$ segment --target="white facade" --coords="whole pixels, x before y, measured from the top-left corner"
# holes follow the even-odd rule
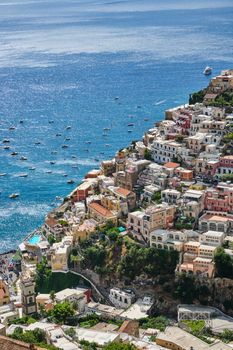
[[[110,291],[109,297],[110,301],[114,304],[115,307],[124,309],[129,307],[135,300],[135,295],[132,291],[128,290],[123,290],[116,288],[111,288]]]

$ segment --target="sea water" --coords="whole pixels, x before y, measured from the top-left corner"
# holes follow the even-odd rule
[[[60,203],[56,196],[63,197],[69,193],[90,169],[97,168],[102,159],[111,159],[117,150],[142,137],[144,131],[153,126],[155,122],[164,118],[164,109],[188,102],[188,94],[206,86],[210,78],[201,74],[206,65],[212,66],[214,75],[227,68],[233,68],[233,1],[164,1],[64,0],[1,0],[0,6],[0,173],[7,173],[0,180],[0,252],[15,248],[25,235],[42,224],[46,213]],[[20,193],[19,197],[14,200],[9,198],[10,193]],[[10,139],[10,144],[2,144],[3,139]],[[66,184],[69,179],[76,181],[73,185]],[[10,150],[3,149],[4,145],[10,145]],[[28,177],[18,177],[23,173],[27,173]],[[23,156],[28,160],[19,160]],[[11,155],[15,150],[16,156]]]

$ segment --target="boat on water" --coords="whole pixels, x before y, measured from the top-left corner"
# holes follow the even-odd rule
[[[63,174],[63,177],[67,177],[68,175],[67,174]]]
[[[10,149],[10,146],[4,146],[3,149],[8,150]]]
[[[67,181],[67,184],[73,184],[75,182],[73,181],[75,180],[71,179]]]
[[[53,120],[49,120],[49,124],[51,124],[55,122]]]
[[[21,120],[19,122],[20,124],[24,124],[22,123],[25,121]]]
[[[57,136],[62,136],[62,134],[61,133],[57,133],[56,136],[59,137]]]
[[[85,141],[86,144],[91,144],[91,141]]]
[[[45,171],[45,173],[50,174],[53,172],[50,170],[47,171]]]
[[[19,174],[19,177],[23,177],[24,178],[28,176],[28,174],[26,173],[23,173]]]
[[[105,147],[110,147],[110,145],[109,144],[105,144]]]
[[[78,168],[78,166],[77,165],[73,165],[72,168]]]
[[[131,133],[132,131],[133,130],[128,130],[128,133]]]
[[[68,138],[65,138],[65,141],[70,141],[72,139]]]
[[[42,144],[41,143],[40,141],[37,141],[33,144],[38,145]]]
[[[57,162],[54,161],[50,161],[50,164],[53,165]]]
[[[128,123],[129,128],[130,126],[134,126],[134,123]]]
[[[57,151],[51,151],[51,154],[57,154]]]
[[[149,119],[148,118],[144,118],[144,121],[149,121]]]
[[[68,148],[68,145],[62,145],[63,150],[64,148]]]
[[[99,162],[100,160],[98,158],[94,158],[95,162]]]
[[[10,128],[9,126],[9,131],[12,131],[16,129],[14,128],[16,127],[12,126]]]
[[[74,155],[73,154],[71,158],[76,159],[78,157]]]
[[[10,143],[10,140],[9,139],[5,139],[1,142],[6,143]]]
[[[111,129],[107,127],[103,128],[103,131],[110,131]]]
[[[15,156],[18,155],[18,152],[15,152],[15,151],[11,153],[11,156]]]
[[[19,197],[19,193],[13,193],[9,195],[9,197],[10,199],[14,199],[18,197]]]
[[[29,170],[33,171],[33,170],[37,169],[34,167],[30,167]]]
[[[206,66],[203,72],[204,75],[211,75],[212,71],[212,68],[208,66]]]
[[[71,128],[71,126],[67,126],[66,129],[66,130],[70,130]]]
[[[6,173],[0,173],[0,177],[6,176]]]
[[[27,157],[23,156],[19,159],[23,161],[27,160]]]

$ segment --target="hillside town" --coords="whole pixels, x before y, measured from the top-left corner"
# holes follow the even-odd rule
[[[226,70],[211,80],[200,101],[176,107],[165,111],[165,119],[158,122],[142,136],[142,140],[132,142],[129,146],[118,151],[113,159],[102,162],[99,169],[90,170],[79,185],[65,198],[62,204],[47,215],[43,226],[30,234],[20,245],[16,253],[1,255],[2,262],[0,285],[0,342],[4,349],[61,349],[66,350],[108,348],[109,344],[119,343],[132,349],[225,350],[233,348],[233,304],[232,299],[233,259],[233,109],[228,105],[217,103],[220,96],[233,93],[233,70]],[[192,300],[177,287],[176,316],[159,313],[157,308],[173,291],[168,291],[170,280],[188,282],[210,289],[203,304],[195,295]],[[229,287],[229,295],[225,294],[224,302],[212,303],[210,285],[214,281]],[[164,277],[164,296],[156,294],[156,287]],[[184,287],[185,292],[191,294],[193,289]],[[190,98],[191,102],[196,98],[194,93]]]

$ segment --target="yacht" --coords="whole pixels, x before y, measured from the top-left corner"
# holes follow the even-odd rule
[[[28,159],[24,156],[23,156],[19,159],[23,161],[24,161]]]
[[[18,152],[15,152],[15,151],[10,154],[13,156],[19,155],[18,154]]]
[[[0,175],[1,177],[6,176],[6,173],[0,173]]]
[[[67,181],[67,184],[73,184],[74,182],[75,181],[71,179]]]
[[[10,195],[9,196],[10,199],[14,199],[18,197],[19,197],[19,193],[13,193]]]
[[[37,168],[33,167],[30,167],[29,170],[35,170]]]
[[[47,171],[45,171],[45,173],[50,174],[53,172],[49,170]]]
[[[203,72],[204,75],[211,75],[212,71],[212,68],[208,66],[207,65]]]
[[[67,126],[66,129],[66,130],[70,130],[71,128],[71,126]]]
[[[27,177],[29,175],[26,173],[23,173],[19,174],[19,177]]]
[[[68,148],[68,145],[62,145],[63,150],[64,148]]]
[[[10,143],[10,140],[9,139],[5,139],[1,142],[6,143]]]

